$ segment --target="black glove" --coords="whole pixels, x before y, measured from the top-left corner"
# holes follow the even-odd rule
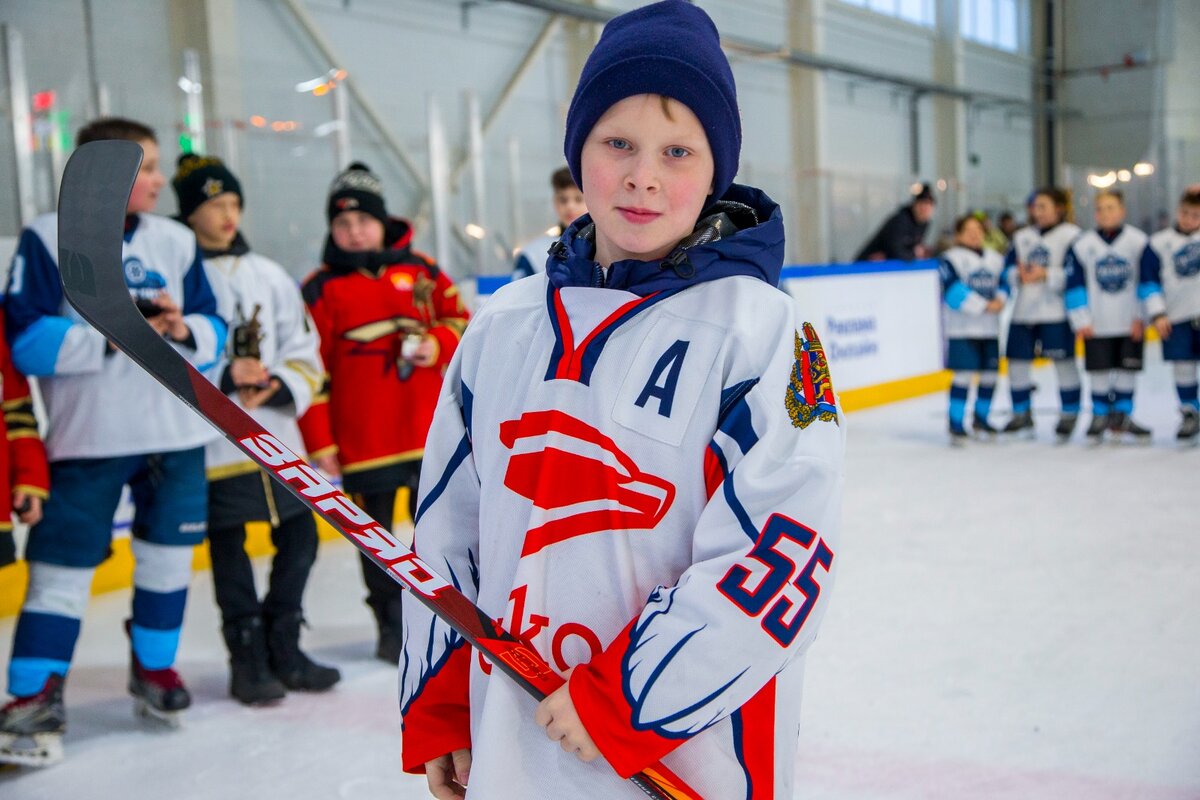
[[[0,568],[16,562],[16,551],[14,533],[10,530],[5,531],[0,531]]]

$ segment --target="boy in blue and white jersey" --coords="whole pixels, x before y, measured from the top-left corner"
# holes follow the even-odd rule
[[[1179,204],[1175,226],[1157,232],[1151,236],[1141,258],[1139,296],[1145,303],[1147,317],[1152,320],[1163,342],[1163,358],[1173,364],[1174,378],[1183,418],[1176,438],[1182,443],[1196,443],[1200,435],[1200,398],[1198,394],[1197,364],[1200,360],[1200,183],[1186,189]]]
[[[129,484],[136,509],[130,545],[135,559],[132,619],[125,625],[131,641],[130,689],[144,712],[168,717],[190,705],[190,696],[173,668],[190,578],[193,546],[203,541],[206,528],[205,444],[215,435],[209,426],[98,333],[64,300],[58,271],[57,214],[48,214],[35,219],[21,234],[6,298],[7,332],[15,364],[25,373],[38,378],[48,417],[46,444],[54,490],[28,540],[29,587],[15,632],[8,674],[8,690],[16,698],[0,711],[0,734],[41,733],[43,746],[30,753],[0,751],[0,759],[43,765],[61,757],[60,735],[65,728],[62,693],[95,569],[110,553],[113,517],[124,486]],[[77,144],[113,138],[136,141],[145,155],[128,203],[123,252],[125,280],[149,324],[198,368],[207,368],[223,350],[226,335],[194,236],[185,226],[151,213],[164,183],[154,131],[139,122],[112,118],[93,121],[78,133]]]
[[[1014,417],[1004,429],[1005,433],[1033,433],[1031,398],[1033,386],[1032,361],[1039,355],[1054,361],[1060,393],[1061,415],[1055,434],[1061,439],[1068,438],[1075,426],[1080,408],[1080,379],[1074,356],[1074,337],[1067,320],[1063,297],[1065,282],[1063,259],[1068,248],[1081,231],[1077,226],[1065,220],[1067,195],[1059,188],[1043,188],[1036,192],[1030,205],[1031,225],[1016,232],[1006,260],[1006,281],[1014,291],[1013,310],[1006,348]]]
[[[1092,392],[1092,420],[1086,434],[1090,441],[1099,443],[1107,429],[1115,436],[1126,434],[1147,442],[1152,432],[1132,420],[1133,398],[1137,372],[1142,370],[1144,325],[1139,312],[1137,293],[1137,269],[1148,239],[1143,231],[1124,223],[1126,214],[1122,194],[1114,189],[1097,193],[1095,201],[1096,228],[1081,235],[1069,249],[1064,262],[1067,281],[1065,299],[1073,329],[1084,339],[1085,363]]]
[[[587,213],[587,208],[581,191],[575,182],[569,168],[564,166],[552,173],[550,182],[553,190],[553,207],[559,223],[548,230],[541,236],[523,245],[519,250],[514,260],[512,280],[516,280],[545,271],[545,264],[548,251],[551,245],[558,240],[572,221]]]
[[[999,315],[1007,300],[1009,289],[1001,280],[1005,267],[1002,257],[996,251],[984,249],[985,232],[981,221],[973,214],[958,219],[955,228],[955,245],[942,254],[939,266],[944,301],[946,305],[945,328],[948,339],[947,369],[955,371],[949,395],[949,427],[952,444],[961,444],[967,437],[964,420],[972,376],[978,374],[979,382],[974,409],[973,431],[977,434],[995,434],[996,430],[987,421],[999,369]]]

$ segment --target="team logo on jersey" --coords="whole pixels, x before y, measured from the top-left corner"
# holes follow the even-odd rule
[[[1097,281],[1103,291],[1114,293],[1122,291],[1129,282],[1131,275],[1130,263],[1126,259],[1114,254],[1108,254],[1097,261],[1095,270]]]
[[[802,325],[804,335],[795,332],[795,360],[785,398],[785,405],[795,428],[805,429],[816,420],[838,422],[837,409],[828,365],[823,348],[813,326],[807,322]]]
[[[674,501],[675,485],[661,477],[642,471],[632,457],[622,450],[614,440],[597,429],[559,410],[525,412],[520,418],[500,424],[500,442],[511,451],[504,479],[504,486],[532,502],[531,527],[526,534],[521,557],[531,555],[552,544],[585,535],[623,530],[651,530],[662,520]]]
[[[166,281],[162,275],[147,268],[143,262],[135,256],[125,257],[123,264],[125,280],[131,294],[136,298],[152,299],[160,294],[166,287]]]
[[[1028,256],[1025,260],[1027,264],[1048,268],[1050,263],[1050,251],[1043,245],[1039,244],[1031,250]]]
[[[997,276],[988,270],[980,269],[971,273],[968,277],[966,282],[968,287],[988,300],[992,300],[996,292],[997,282]]]
[[[1177,275],[1182,278],[1188,278],[1200,274],[1200,241],[1191,241],[1186,244],[1175,253],[1173,257],[1174,267]]]

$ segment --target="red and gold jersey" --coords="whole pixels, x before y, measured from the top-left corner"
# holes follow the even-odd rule
[[[8,484],[5,490],[0,492],[0,530],[11,530],[12,492],[20,487],[28,496],[48,497],[49,482],[47,460],[43,443],[39,435],[30,388],[26,379],[13,365],[6,337],[0,336],[0,372],[2,379],[3,440],[0,446],[0,473],[7,477]],[[0,329],[3,325],[3,311],[0,309]]]
[[[310,455],[315,456],[336,450],[345,474],[353,474],[421,458],[444,372],[470,319],[454,284],[430,259],[410,249],[411,230],[405,225],[401,236],[392,246],[396,260],[378,269],[337,270],[325,264],[304,282],[303,293],[321,340],[321,354],[328,377],[327,391],[319,395],[299,423]],[[417,368],[405,354],[406,337],[427,333],[435,339],[439,349],[435,364]]]

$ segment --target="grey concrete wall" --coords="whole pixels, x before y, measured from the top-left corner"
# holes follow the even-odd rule
[[[316,264],[324,231],[324,195],[337,167],[332,136],[317,138],[313,132],[332,119],[332,100],[295,93],[294,85],[329,68],[280,0],[234,0],[233,24],[210,35],[235,38],[236,64],[217,64],[223,75],[240,75],[240,119],[209,118],[208,151],[235,159],[247,193],[246,231],[252,242],[299,277]],[[546,19],[540,12],[501,2],[471,7],[464,20],[459,3],[439,0],[305,0],[304,8],[420,169],[427,169],[426,96],[432,92],[439,98],[455,160],[467,143],[462,92],[473,88],[486,112]],[[819,117],[824,149],[816,170],[800,170],[792,162],[787,69],[772,60],[733,55],[745,127],[741,180],[756,183],[787,205],[797,193],[797,180],[824,181],[831,204],[829,258],[847,258],[882,216],[894,208],[913,179],[936,180],[936,134],[930,98],[919,101],[918,169],[912,170],[908,96],[891,86],[825,75],[824,107],[811,109]],[[488,198],[485,219],[509,247],[552,223],[547,175],[561,163],[562,124],[572,88],[565,39],[557,33],[516,90],[485,140]],[[107,88],[113,112],[143,119],[159,129],[166,168],[173,167],[185,97],[175,84],[181,71],[177,46],[171,44],[172,0],[94,0],[98,81]],[[20,29],[25,38],[31,90],[54,87],[75,128],[90,114],[81,0],[8,0],[0,5],[0,21]],[[968,114],[966,143],[971,159],[959,199],[966,205],[999,208],[1018,203],[1033,183],[1032,125],[1027,115],[993,108]],[[825,55],[924,80],[933,80],[935,36],[930,30],[826,0],[821,10]],[[786,0],[705,0],[702,4],[725,34],[780,45],[786,35]],[[353,157],[366,161],[385,179],[390,207],[399,214],[416,214],[421,196],[414,182],[360,112],[352,112]],[[1032,66],[1028,56],[1004,54],[968,43],[963,47],[964,84],[1015,98],[1029,96]],[[511,230],[509,140],[515,138],[520,145],[520,212],[524,230]],[[451,204],[457,226],[472,220],[468,192],[460,191]],[[296,121],[295,132],[275,132],[246,123],[255,114],[269,121]],[[638,6],[637,0],[605,0],[604,7],[622,9]],[[427,225],[418,231],[418,246],[433,246]],[[174,198],[167,192],[158,210],[173,213]],[[465,250],[456,249],[456,261],[470,267]],[[493,271],[504,271],[503,259],[496,254]],[[0,163],[0,184],[12,180]],[[0,206],[12,201],[0,191]]]

